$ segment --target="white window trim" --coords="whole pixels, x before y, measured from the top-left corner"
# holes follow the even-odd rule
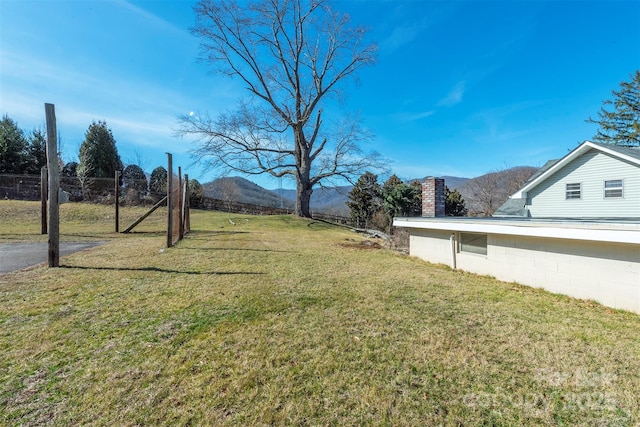
[[[565,185],[565,200],[582,200],[582,182],[566,182]],[[570,185],[577,185],[580,187],[576,190],[569,190],[568,187]],[[570,192],[575,193],[577,190],[579,197],[568,197]]]
[[[606,199],[624,199],[624,179],[610,179],[608,180],[604,180],[603,183],[603,198]],[[619,187],[607,188],[606,186],[607,182],[611,182],[613,181],[617,181],[621,182]],[[610,190],[608,191],[616,190],[620,190],[620,196],[607,196],[607,191]]]

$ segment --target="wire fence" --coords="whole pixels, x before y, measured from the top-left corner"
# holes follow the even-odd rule
[[[184,182],[174,173],[171,180],[176,184],[172,186],[172,222],[171,227],[177,234],[172,236],[172,243],[176,243],[181,228],[180,219],[184,220],[181,210],[182,204],[187,203],[193,208],[243,214],[258,215],[284,215],[293,213],[292,208],[281,208],[263,205],[236,202],[208,197],[198,197],[196,201],[188,197],[184,201]],[[74,202],[85,202],[109,204],[115,204],[115,178],[92,178],[91,182],[83,184],[78,177],[60,176],[60,189],[66,193],[67,200]],[[18,175],[0,174],[0,197],[5,199],[24,200],[41,200],[41,177],[37,175]],[[148,189],[146,183],[140,182],[124,182],[120,192],[119,201],[121,206],[152,206],[166,196],[167,192],[153,192]],[[312,212],[313,218],[350,226],[358,226],[348,217],[322,212]]]
[[[83,201],[96,203],[113,204],[115,200],[115,178],[91,178],[89,182],[84,183],[76,176],[60,176],[60,189],[65,193],[65,197],[68,201],[77,202]],[[0,174],[0,198],[18,200],[40,200],[42,189],[41,175],[22,175]],[[155,192],[148,189],[140,182],[130,182],[123,185],[120,192],[120,205],[153,205],[165,196],[167,192]]]

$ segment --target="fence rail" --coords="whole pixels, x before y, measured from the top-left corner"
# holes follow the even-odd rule
[[[41,187],[40,183],[41,177],[34,175],[16,175],[0,174],[0,197],[4,199],[29,200],[40,200]],[[214,198],[204,197],[200,203],[192,203],[191,207],[209,210],[256,215],[275,215],[290,214],[294,211],[289,208],[282,208],[235,202]],[[95,179],[100,185],[96,186],[104,190],[84,194],[79,178],[60,176],[60,188],[69,194],[69,201],[86,201],[108,203],[113,203],[115,196],[113,178]],[[142,191],[137,188],[127,188],[120,195],[121,204],[144,204],[153,205],[167,194],[163,193],[156,194],[146,191]],[[352,226],[351,218],[338,215],[321,212],[312,212],[313,218]]]
[[[115,196],[114,178],[92,178],[92,189],[84,192],[80,180],[76,177],[60,176],[60,189],[68,195],[70,201],[76,202],[81,201],[86,201],[104,203],[113,203]],[[0,199],[27,200],[41,200],[41,175],[22,175],[0,174]],[[166,193],[156,193],[140,189],[140,186],[125,186],[120,195],[120,203],[124,205],[130,204],[143,205],[152,205],[166,195]]]
[[[207,197],[203,197],[201,208],[208,210],[213,210],[233,213],[237,213],[255,215],[284,215],[293,213],[293,209],[243,203]],[[342,216],[320,212],[312,212],[312,217],[316,219],[328,221],[346,225],[352,225],[349,217]]]

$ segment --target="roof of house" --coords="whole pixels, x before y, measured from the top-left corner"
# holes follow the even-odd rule
[[[526,199],[522,198],[510,198],[494,212],[493,217],[528,217],[528,212],[525,208],[526,203]]]
[[[510,197],[514,199],[526,198],[526,193],[531,189],[535,187],[569,163],[586,152],[593,149],[633,163],[640,166],[640,149],[638,148],[597,143],[589,141],[585,141],[561,159],[554,161],[549,161],[517,192]]]

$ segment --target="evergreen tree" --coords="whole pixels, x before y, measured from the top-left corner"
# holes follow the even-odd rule
[[[103,120],[91,123],[85,135],[85,139],[80,147],[79,158],[79,164],[77,168],[77,175],[83,186],[84,191],[92,189],[101,190],[99,189],[109,188],[113,185],[107,181],[102,185],[96,186],[96,178],[113,178],[116,171],[122,170],[123,166],[116,147],[116,142],[111,131]]]
[[[46,138],[46,134],[40,127],[33,130],[28,142],[27,153],[27,162],[24,173],[36,175],[40,173],[42,167],[47,166],[47,158],[46,149],[47,143]]]
[[[152,172],[150,178],[149,188],[152,193],[167,193],[167,181],[168,173],[166,169],[161,166],[157,166]]]
[[[631,81],[621,83],[621,87],[619,91],[611,91],[615,98],[612,100],[605,100],[596,120],[589,118],[587,122],[599,124],[599,128],[596,135],[593,138],[594,141],[609,144],[633,147],[640,147],[640,71],[636,70],[631,76]],[[613,110],[607,110],[605,106],[612,106]]]
[[[28,163],[28,142],[23,132],[18,126],[16,122],[11,119],[8,115],[4,115],[0,123],[0,173],[7,174],[23,174]]]
[[[468,212],[466,207],[465,202],[458,190],[454,189],[452,192],[449,188],[445,186],[445,216],[466,216]]]
[[[394,174],[387,180],[383,186],[382,192],[383,196],[383,204],[386,216],[385,230],[390,230],[393,218],[399,216],[405,217],[414,216],[419,216],[421,212],[421,186],[419,182],[415,181],[409,184],[405,183]]]
[[[67,163],[63,166],[63,167],[61,171],[62,176],[71,177],[76,177],[77,175],[77,171],[78,163],[74,161],[71,162]]]
[[[127,166],[123,171],[122,176],[123,185],[126,190],[131,189],[138,191],[142,191],[146,192],[148,188],[148,185],[145,173],[140,166],[132,164]]]
[[[381,188],[377,181],[377,175],[367,171],[360,177],[353,188],[349,193],[349,200],[347,204],[350,209],[351,220],[357,227],[368,228],[371,226],[372,219],[375,213],[381,209],[382,205],[382,193]]]
[[[190,204],[191,207],[196,208],[201,207],[203,202],[204,196],[204,189],[197,179],[189,179],[188,188],[189,188]]]

